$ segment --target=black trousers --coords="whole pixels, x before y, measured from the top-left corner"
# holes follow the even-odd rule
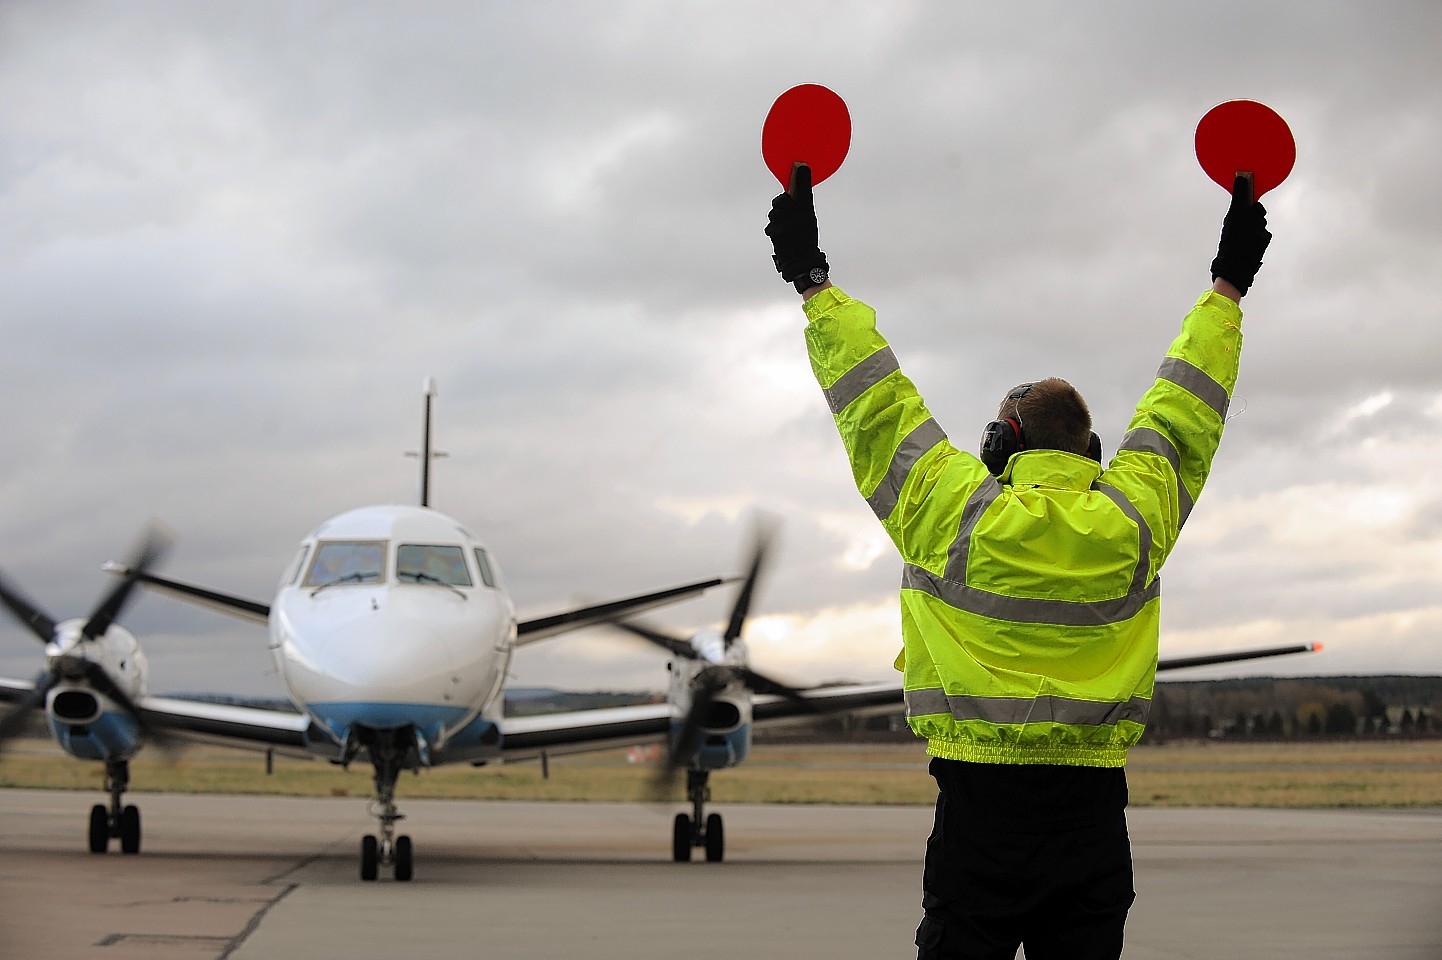
[[[934,759],[930,768],[940,787],[934,829],[927,843],[923,888],[924,917],[917,931],[918,960],[1013,960],[1023,944],[1029,960],[1116,960],[1122,952],[1125,917],[1134,899],[1131,853],[1125,818],[1125,781],[1121,771],[969,764]],[[1121,784],[1120,808],[1115,793],[1116,782]]]

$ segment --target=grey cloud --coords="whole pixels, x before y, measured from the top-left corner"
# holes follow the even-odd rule
[[[437,503],[491,542],[524,608],[554,611],[578,594],[615,595],[736,569],[747,527],[717,513],[692,526],[660,505],[664,499],[760,503],[784,514],[785,540],[763,607],[801,614],[859,601],[895,602],[895,556],[848,574],[835,563],[848,544],[818,520],[823,512],[868,519],[819,396],[794,404],[787,377],[806,377],[799,308],[772,271],[762,225],[776,184],[759,161],[759,124],[773,97],[795,82],[825,82],[846,96],[856,125],[848,164],[817,191],[823,240],[841,285],[877,306],[882,327],[955,443],[969,449],[1002,390],[1021,379],[1056,373],[1082,388],[1110,450],[1207,274],[1227,196],[1195,168],[1191,130],[1210,104],[1238,95],[1267,100],[1289,117],[1300,144],[1297,171],[1267,202],[1276,239],[1247,307],[1241,414],[1231,424],[1207,497],[1245,500],[1329,477],[1365,479],[1370,468],[1329,431],[1349,405],[1386,388],[1399,407],[1355,426],[1387,445],[1435,442],[1436,424],[1402,409],[1437,393],[1439,245],[1435,42],[1442,14],[1432,3],[1177,7],[1138,2],[1013,8],[931,3],[754,4],[430,4],[422,14],[381,4],[64,6],[15,1],[0,11],[0,382],[7,414],[0,421],[0,566],[57,609],[84,610],[103,582],[95,566],[121,552],[151,515],[180,532],[171,573],[264,599],[298,539],[325,515],[367,502],[411,499],[421,378],[439,377]],[[1347,557],[1268,571],[1200,541],[1179,547],[1167,617],[1204,625],[1215,589],[1228,592],[1228,623],[1319,604],[1341,616],[1403,609],[1423,583],[1364,584],[1343,602],[1336,587],[1360,580]],[[148,597],[127,620],[154,637],[155,674],[174,690],[240,669],[258,688],[267,685],[258,632]],[[32,641],[0,626],[0,667],[33,674]],[[725,593],[657,616],[684,627],[724,615]],[[776,382],[737,391],[749,361],[772,363]],[[574,670],[562,647],[527,670]],[[773,313],[791,326],[770,336],[755,321]],[[1411,535],[1428,537],[1430,511],[1420,507]]]

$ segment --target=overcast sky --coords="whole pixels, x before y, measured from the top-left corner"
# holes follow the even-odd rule
[[[1234,97],[1264,100],[1289,120],[1299,147],[1294,174],[1265,199],[1274,240],[1245,308],[1246,343],[1232,417],[1211,479],[1164,574],[1163,656],[1312,640],[1326,642],[1320,655],[1186,675],[1442,673],[1442,132],[1439,4],[874,3],[664,2],[118,4],[7,0],[0,15],[0,567],[57,617],[85,614],[108,582],[99,564],[122,556],[152,517],[179,536],[161,572],[265,601],[299,540],[328,515],[373,502],[413,502],[423,380],[439,381],[434,504],[475,531],[498,558],[524,616],[740,570],[755,510],[779,518],[782,536],[747,633],[757,666],[796,682],[894,677],[900,562],[858,493],[806,358],[798,298],[773,272],[763,226],[776,185],[759,157],[759,127],[774,97],[797,82],[825,83],[848,101],[855,130],[846,165],[816,191],[822,241],[840,286],[878,308],[880,326],[950,437],[969,450],[1004,392],[1018,381],[1061,375],[1080,388],[1111,451],[1188,307],[1205,288],[1227,197],[1196,165],[1192,133],[1209,107]],[[260,628],[148,595],[124,614],[152,660],[152,690],[279,694]],[[661,689],[665,661],[649,649],[594,631],[531,646],[515,659],[513,684]],[[9,621],[0,628],[0,674],[30,677],[40,668],[40,646]],[[678,632],[721,621],[731,595],[722,591],[652,617]]]

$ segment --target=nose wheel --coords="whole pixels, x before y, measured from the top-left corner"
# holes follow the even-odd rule
[[[102,854],[107,852],[111,838],[119,838],[122,853],[135,854],[139,852],[141,843],[141,818],[137,806],[123,804],[123,794],[128,786],[128,763],[124,761],[108,761],[106,767],[106,787],[111,797],[110,805],[96,804],[91,808],[88,829],[88,846],[91,853]]]
[[[690,862],[693,848],[705,848],[707,862],[721,862],[724,857],[724,830],[721,814],[704,815],[704,804],[710,797],[707,771],[687,771],[687,795],[693,805],[693,815],[678,813],[673,822],[673,861],[678,862]]]
[[[374,835],[367,835],[362,838],[360,871],[362,881],[374,881],[378,878],[380,867],[385,866],[392,868],[393,878],[402,882],[411,880],[413,876],[413,847],[411,838],[406,835],[395,837],[393,841],[383,840]]]
[[[677,813],[673,826],[673,860],[677,862],[690,862],[693,848],[704,847],[707,862],[721,862],[724,857],[724,829],[721,815],[716,813],[709,814],[704,821],[704,829],[697,829],[698,821],[684,813]]]

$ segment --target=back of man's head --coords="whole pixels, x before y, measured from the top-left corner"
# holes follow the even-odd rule
[[[1002,402],[998,411],[998,419],[1010,418],[1019,421],[1026,449],[1053,449],[1087,456],[1091,433],[1091,417],[1085,401],[1074,387],[1063,379],[1052,377],[1035,382],[1018,400],[1009,395]]]

